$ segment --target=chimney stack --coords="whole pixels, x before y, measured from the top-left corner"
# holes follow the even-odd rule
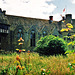
[[[53,16],[49,16],[49,23],[52,23],[53,21]]]
[[[72,19],[72,14],[66,14],[66,19]]]
[[[53,22],[53,16],[49,16],[49,20],[52,20]]]

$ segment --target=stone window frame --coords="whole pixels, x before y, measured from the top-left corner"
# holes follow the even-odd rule
[[[37,38],[38,32],[36,28],[37,26],[36,25],[32,25],[29,29],[28,31],[29,37],[29,44],[30,42],[29,47],[35,47],[36,45]],[[33,31],[34,29],[35,35],[35,46],[31,46],[31,31]]]
[[[22,25],[18,25],[14,30],[13,34],[14,32],[14,41],[18,42],[16,41],[20,39],[20,37],[18,37],[19,29],[23,30],[22,31],[22,38],[24,38],[24,27]],[[16,37],[16,38],[15,39],[15,37]]]

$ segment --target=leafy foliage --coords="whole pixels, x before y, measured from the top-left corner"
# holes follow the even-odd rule
[[[70,54],[75,52],[75,50],[68,50],[64,53],[66,54]]]
[[[47,35],[49,36],[42,37],[37,43],[37,47],[35,47],[34,51],[38,52],[40,54],[47,55],[51,55],[56,54],[54,55],[59,54],[64,54],[64,53],[67,49],[67,43],[62,39],[58,37],[56,37],[52,35]]]

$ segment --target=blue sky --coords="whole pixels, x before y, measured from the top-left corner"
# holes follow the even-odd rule
[[[0,0],[0,8],[2,8],[2,10],[6,10],[6,14],[20,16],[29,17],[34,18],[45,19],[49,19],[50,14],[52,16],[53,14],[54,18],[52,18],[56,21],[62,20],[61,19],[60,13],[61,14],[64,16],[66,14],[72,14],[72,18],[75,19],[75,7],[74,9],[75,5],[75,0]],[[66,11],[64,13],[63,10],[65,7]]]

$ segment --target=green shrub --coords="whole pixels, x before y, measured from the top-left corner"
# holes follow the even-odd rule
[[[34,48],[34,51],[38,52],[40,54],[47,55],[51,55],[56,54],[54,55],[59,54],[64,54],[67,49],[67,45],[66,40],[65,42],[62,38],[56,37],[52,35],[47,35],[49,36],[42,37],[37,43],[37,47]]]

